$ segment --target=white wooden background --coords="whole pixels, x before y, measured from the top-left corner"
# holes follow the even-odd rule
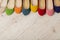
[[[60,40],[60,14],[55,13],[55,15],[51,16],[46,15],[42,16],[40,16],[36,13],[31,13],[27,16],[24,16],[22,13],[17,15],[17,14],[14,13],[13,15],[9,16],[7,16],[4,12],[1,16],[0,14],[0,40]]]

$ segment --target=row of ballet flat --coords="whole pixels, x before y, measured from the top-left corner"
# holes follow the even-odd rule
[[[28,15],[31,11],[35,13],[36,12],[38,11],[38,14],[42,16],[45,14],[49,14],[47,15],[51,16],[55,13],[54,12],[60,13],[60,1],[58,0],[0,0],[0,14],[2,14],[5,10],[6,12],[6,14],[9,15],[13,14],[13,12],[16,12],[16,14],[20,14],[21,12],[25,15]]]

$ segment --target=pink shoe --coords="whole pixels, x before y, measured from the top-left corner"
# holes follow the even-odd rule
[[[49,16],[52,16],[54,14],[54,10],[52,9],[48,10],[50,9],[47,9],[46,12]]]
[[[46,3],[47,7],[46,5],[46,14],[49,14],[47,15],[52,16],[54,13],[53,2],[53,0],[47,0]]]

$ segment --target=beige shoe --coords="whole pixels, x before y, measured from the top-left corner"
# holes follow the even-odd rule
[[[7,5],[7,1],[9,0],[1,0],[3,1],[0,0],[0,4],[1,2],[0,7],[0,14],[2,14],[4,12]]]

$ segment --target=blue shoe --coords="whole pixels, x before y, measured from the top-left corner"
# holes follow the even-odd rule
[[[60,6],[58,7],[59,6],[54,6],[54,11],[58,13],[60,12]]]
[[[60,13],[60,5],[57,3],[60,2],[59,0],[54,0],[54,11],[58,13]],[[55,4],[55,2],[56,2],[56,3]],[[58,4],[58,5],[57,6],[57,4]]]
[[[30,12],[31,11],[30,6],[30,0],[23,0],[23,7],[22,11],[24,15],[28,15]]]
[[[30,12],[31,11],[29,7],[29,9],[24,9],[24,7],[22,11],[24,15],[28,15]]]

